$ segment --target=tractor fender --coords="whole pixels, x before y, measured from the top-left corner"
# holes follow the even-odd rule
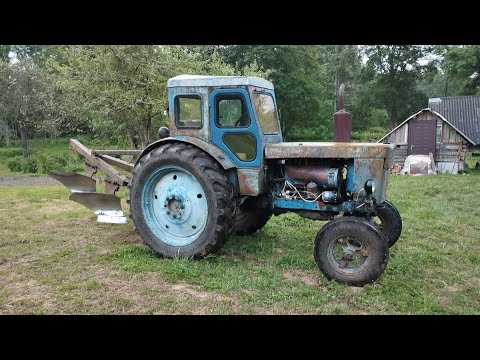
[[[137,159],[135,165],[138,163],[141,158],[156,148],[164,144],[169,143],[179,142],[191,144],[210,155],[214,159],[226,170],[236,168],[235,164],[230,157],[226,154],[218,147],[204,140],[195,137],[187,136],[177,136],[175,137],[168,137],[154,142],[150,144],[145,148]]]

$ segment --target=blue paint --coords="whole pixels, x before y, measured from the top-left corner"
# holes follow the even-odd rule
[[[322,205],[318,202],[309,202],[301,200],[293,199],[281,199],[273,198],[273,208],[284,209],[293,210],[291,211],[298,210],[323,211],[338,212],[353,212],[354,208],[354,201],[346,201],[339,204],[326,204]],[[360,213],[363,209],[361,207]]]
[[[239,88],[233,89],[216,89],[211,92],[209,101],[210,115],[210,131],[212,143],[214,144],[224,151],[234,162],[239,167],[259,167],[262,162],[263,148],[261,141],[258,125],[252,108],[252,104],[248,93],[245,89]],[[215,121],[216,112],[215,105],[215,97],[222,94],[237,94],[243,97],[251,123],[246,127],[218,127]],[[256,147],[255,151],[256,155],[254,159],[250,161],[243,161],[236,156],[223,141],[223,136],[226,134],[250,134],[256,141]]]
[[[191,173],[180,167],[169,165],[155,170],[148,178],[142,190],[142,209],[145,221],[151,232],[162,242],[172,246],[186,246],[198,239],[206,225],[208,218],[208,200],[201,185]]]
[[[354,161],[353,159],[349,159],[347,165],[347,192],[348,192],[352,193],[354,188]]]
[[[287,209],[292,209],[311,210],[313,211],[320,210],[320,207],[318,206],[318,202],[307,202],[302,200],[290,199],[273,199],[274,208]]]

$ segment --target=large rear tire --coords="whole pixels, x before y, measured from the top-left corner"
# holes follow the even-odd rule
[[[216,251],[222,247],[233,228],[233,221],[235,214],[232,189],[221,167],[210,156],[194,146],[182,143],[168,143],[153,150],[142,158],[134,168],[132,181],[129,187],[129,200],[133,221],[144,242],[156,253],[165,257],[201,258]]]
[[[314,247],[314,255],[315,261],[320,270],[328,279],[354,286],[361,286],[375,281],[382,275],[387,265],[389,252],[388,246],[384,235],[371,223],[367,219],[352,217],[341,217],[328,222],[319,232],[315,240]]]
[[[256,207],[256,197],[250,197],[243,203],[237,207],[235,223],[233,233],[240,236],[252,234],[264,227],[265,225],[272,216],[272,212],[267,209],[261,208]]]

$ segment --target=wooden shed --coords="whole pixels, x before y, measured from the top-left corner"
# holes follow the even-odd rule
[[[377,142],[388,143],[396,143],[396,148],[394,154],[394,163],[403,166],[405,160],[408,155],[427,155],[432,154],[435,161],[436,168],[438,172],[455,174],[464,170],[465,159],[468,144],[476,145],[458,129],[439,113],[428,108],[426,108],[411,116]]]

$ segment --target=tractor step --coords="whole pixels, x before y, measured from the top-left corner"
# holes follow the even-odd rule
[[[127,223],[127,218],[124,216],[120,199],[114,195],[99,193],[96,192],[96,183],[95,179],[82,175],[70,172],[51,171],[48,175],[60,182],[70,190],[71,192],[69,199],[83,205],[94,212],[97,216],[97,222],[108,223],[123,224]]]

